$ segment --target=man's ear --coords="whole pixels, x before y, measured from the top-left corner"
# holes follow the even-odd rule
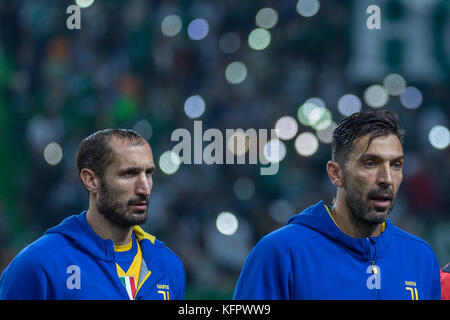
[[[344,186],[343,173],[343,168],[335,161],[328,161],[327,164],[327,172],[330,180],[334,186],[338,188],[342,188]]]
[[[99,180],[96,175],[92,170],[87,168],[83,168],[80,173],[80,177],[85,187],[88,191],[90,193],[96,193],[99,187]]]

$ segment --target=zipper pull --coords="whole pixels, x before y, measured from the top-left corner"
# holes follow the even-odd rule
[[[376,265],[375,267],[375,263],[372,259],[371,264],[372,270],[372,274],[377,274],[378,272]]]

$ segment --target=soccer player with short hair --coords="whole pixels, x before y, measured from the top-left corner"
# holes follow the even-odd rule
[[[290,218],[285,226],[269,234],[259,241],[244,263],[234,294],[234,299],[424,299],[440,299],[441,295],[439,263],[431,247],[421,239],[395,227],[388,218],[393,207],[402,179],[402,171],[404,160],[403,145],[403,132],[399,127],[397,114],[386,110],[358,112],[344,119],[334,131],[332,142],[332,160],[327,163],[327,171],[330,181],[337,189],[335,203],[331,206],[321,201]]]
[[[147,233],[139,226],[146,221],[149,198],[153,184],[152,174],[155,168],[151,147],[144,138],[132,130],[122,129],[104,129],[93,134],[81,141],[77,154],[77,164],[80,177],[89,195],[89,207],[87,211],[68,217],[58,225],[46,231],[44,235],[29,245],[20,252],[3,272],[0,279],[0,299],[98,299],[102,300],[123,299],[184,299],[185,283],[185,272],[181,260],[159,240]]]

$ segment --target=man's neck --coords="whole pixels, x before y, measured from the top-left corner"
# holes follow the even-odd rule
[[[375,237],[381,234],[382,223],[376,224],[369,223],[355,219],[347,207],[341,202],[337,201],[330,214],[341,231],[351,237],[356,238]]]
[[[115,246],[122,246],[128,244],[131,239],[133,227],[125,228],[114,225],[99,212],[94,207],[90,206],[87,212],[86,217],[88,223],[95,233],[99,236],[104,239],[109,239],[113,240]]]

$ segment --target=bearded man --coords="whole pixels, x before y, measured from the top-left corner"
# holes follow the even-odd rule
[[[421,239],[399,229],[388,219],[402,181],[402,171],[404,162],[403,143],[403,132],[399,127],[397,114],[386,110],[358,112],[344,119],[333,132],[331,160],[327,164],[327,171],[330,181],[337,188],[334,204],[329,205],[321,201],[289,219],[287,225],[269,234],[259,241],[245,262],[235,289],[234,299],[311,299],[315,300],[398,299],[440,299],[440,268],[432,248]]]
[[[133,130],[121,129],[104,129],[93,134],[81,141],[77,154],[77,165],[80,178],[89,195],[89,207],[87,211],[68,217],[57,226],[46,231],[44,235],[23,249],[12,261],[4,271],[0,279],[0,299],[43,299],[95,300],[184,299],[185,283],[185,272],[181,260],[159,240],[147,233],[139,226],[146,222],[149,199],[153,184],[153,174],[155,167],[152,151],[146,140]]]

